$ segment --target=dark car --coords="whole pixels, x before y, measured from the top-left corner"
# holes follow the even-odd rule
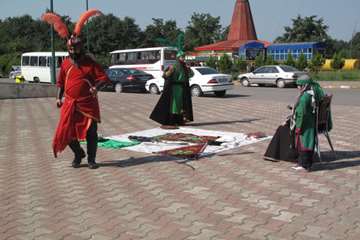
[[[145,87],[146,81],[152,79],[153,77],[152,75],[142,71],[136,69],[122,68],[111,68],[106,70],[106,72],[112,83],[113,84],[109,84],[106,88],[108,90],[112,90],[118,93],[124,92],[127,91],[133,91],[146,92]]]

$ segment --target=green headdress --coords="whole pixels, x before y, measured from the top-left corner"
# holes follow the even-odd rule
[[[177,48],[178,50],[176,57],[178,58],[185,55],[184,47],[185,37],[183,32],[180,32],[177,37],[176,40],[176,42],[173,42],[167,39],[161,38],[157,38],[156,41],[160,44],[164,46],[167,46]]]
[[[318,102],[323,98],[325,94],[323,90],[319,84],[319,83],[313,80],[307,75],[304,75],[300,77],[299,78],[296,82],[296,84],[300,86],[304,86],[307,85],[311,87],[311,88],[314,92],[314,97],[317,102]]]

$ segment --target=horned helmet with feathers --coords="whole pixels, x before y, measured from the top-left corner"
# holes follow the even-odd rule
[[[54,13],[50,12],[46,13],[42,15],[41,19],[51,25],[53,25],[54,29],[58,34],[61,38],[66,40],[68,49],[71,47],[73,47],[81,44],[81,37],[80,39],[81,31],[82,29],[88,19],[93,16],[97,16],[102,15],[101,11],[100,11],[96,9],[90,9],[82,14],[76,24],[72,34],[70,36],[68,28],[63,21],[60,16]]]

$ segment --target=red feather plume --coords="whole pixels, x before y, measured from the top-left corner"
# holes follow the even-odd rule
[[[73,33],[76,36],[80,36],[82,27],[83,27],[85,23],[89,18],[93,16],[97,16],[102,15],[101,11],[100,11],[96,9],[90,9],[82,14],[79,19],[75,26]]]
[[[67,27],[62,20],[61,17],[56,14],[48,12],[48,13],[43,14],[41,18],[44,21],[54,26],[54,30],[58,33],[60,37],[65,39],[66,38],[69,36],[68,28]]]

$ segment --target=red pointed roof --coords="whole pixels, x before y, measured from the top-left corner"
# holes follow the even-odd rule
[[[230,29],[227,40],[257,40],[257,36],[250,7],[249,1],[247,0],[237,0],[235,6],[234,10],[231,24]]]
[[[212,44],[201,46],[194,49],[197,51],[233,51],[239,49],[239,47],[247,43],[247,42],[257,40],[257,36],[250,7],[249,0],[236,0],[235,6],[228,36],[226,41],[223,41]],[[269,42],[260,41],[266,44]]]

